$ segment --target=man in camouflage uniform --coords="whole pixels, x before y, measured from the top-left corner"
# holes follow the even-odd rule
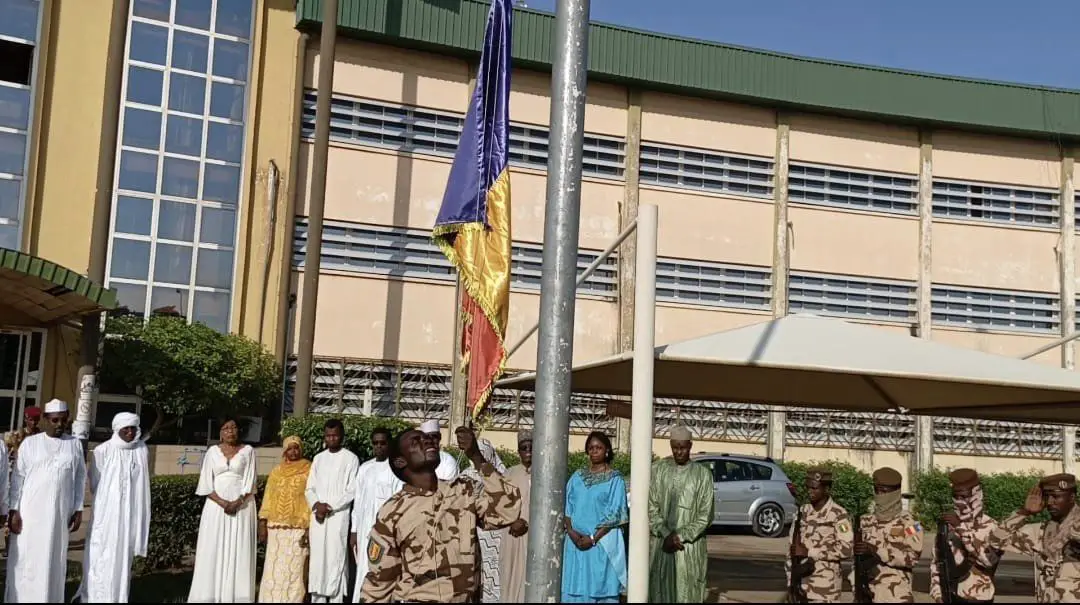
[[[860,517],[860,535],[855,536],[853,551],[856,555],[869,556],[873,563],[868,580],[870,595],[874,603],[914,603],[914,595],[912,589],[913,567],[920,558],[923,544],[923,529],[911,514],[903,510],[901,486],[902,478],[898,471],[887,467],[876,470],[873,475],[875,493],[873,513]]]
[[[1080,602],[1080,508],[1075,507],[1076,479],[1072,474],[1057,474],[1043,479],[1030,491],[1022,509],[1013,514],[1002,523],[1000,536],[1005,547],[1034,557],[1036,570],[1036,600],[1041,603],[1053,603]],[[1051,519],[1038,523],[1027,524],[1027,518],[1041,512],[1045,507]]]
[[[800,584],[808,602],[835,602],[841,593],[842,581],[841,563],[852,556],[853,533],[848,513],[831,498],[832,473],[826,469],[812,469],[807,473],[806,484],[810,502],[800,507],[799,516],[801,526],[797,536],[793,530],[789,539],[789,553],[794,556],[795,573],[804,576]],[[793,561],[790,556],[785,565],[789,585],[793,567]],[[800,574],[801,569],[808,569],[810,573]]]
[[[416,430],[409,430],[391,441],[390,466],[405,484],[404,488],[388,500],[379,512],[369,538],[366,553],[369,563],[369,571],[363,583],[359,601],[366,603],[395,601],[425,603],[469,603],[476,593],[478,572],[476,528],[495,529],[508,526],[518,519],[521,506],[519,490],[501,477],[483,456],[473,434],[466,454],[482,476],[482,485],[467,479],[444,482],[438,480],[434,471],[440,462],[440,452],[433,438]]]
[[[968,468],[954,470],[950,475],[954,502],[954,512],[945,513],[938,522],[947,524],[949,528],[949,542],[953,559],[961,574],[956,580],[956,596],[966,602],[992,602],[995,595],[994,577],[1001,555],[998,523],[983,512],[983,493],[977,472]],[[935,547],[930,568],[930,596],[938,603],[943,602],[941,581],[938,563],[938,553]]]

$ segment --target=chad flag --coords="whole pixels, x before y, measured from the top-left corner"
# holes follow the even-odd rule
[[[504,340],[508,318],[511,257],[509,151],[509,107],[512,9],[510,0],[492,0],[476,83],[442,203],[433,232],[434,238],[459,273],[462,285],[463,313],[462,354],[468,377],[468,406],[476,418],[489,399],[495,382],[503,371],[506,357]]]

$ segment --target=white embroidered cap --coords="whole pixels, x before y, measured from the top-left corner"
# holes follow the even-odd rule
[[[66,402],[58,399],[53,399],[45,404],[44,411],[45,414],[68,412],[68,406]]]

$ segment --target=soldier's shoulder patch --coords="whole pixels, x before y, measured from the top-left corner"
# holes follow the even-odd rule
[[[375,564],[381,561],[385,550],[382,544],[381,544],[373,538],[369,538],[369,542],[367,548],[367,556],[371,564]]]
[[[848,533],[851,531],[851,527],[847,520],[842,520],[837,524],[837,528],[840,533]]]
[[[892,527],[890,530],[890,536],[896,538],[901,537],[911,528]]]
[[[910,536],[922,533],[923,530],[920,523],[916,522],[914,524],[910,525],[905,528],[905,533]]]

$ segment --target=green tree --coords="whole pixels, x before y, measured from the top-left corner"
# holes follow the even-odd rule
[[[133,392],[140,388],[143,401],[155,410],[156,416],[149,434],[173,424],[183,416],[195,414],[260,413],[280,398],[281,372],[276,360],[257,343],[243,336],[220,333],[200,323],[188,323],[181,317],[156,315],[145,321],[139,316],[110,317],[106,325],[106,338],[102,371],[103,383],[118,384]]]

